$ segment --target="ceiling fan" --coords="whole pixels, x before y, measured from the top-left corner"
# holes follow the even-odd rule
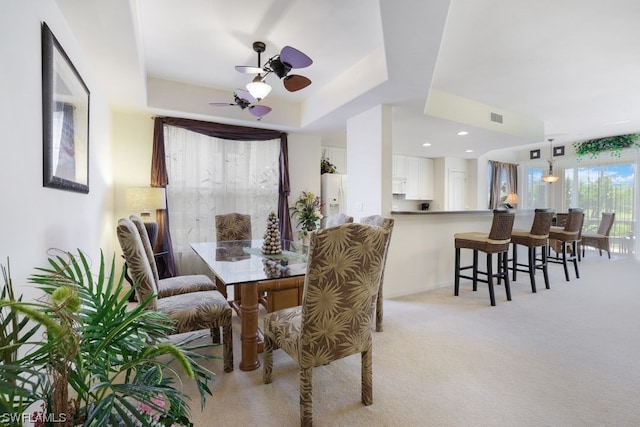
[[[231,103],[215,102],[210,103],[210,105],[223,107],[230,106],[238,106],[243,110],[248,109],[249,113],[255,116],[260,120],[260,119],[271,111],[270,107],[263,105],[256,105],[257,100],[248,92],[244,90],[240,89],[236,89],[234,93],[234,98],[235,102]]]
[[[293,92],[303,89],[311,84],[311,80],[304,76],[293,74],[289,74],[292,69],[303,68],[307,67],[314,62],[307,55],[292,47],[286,46],[282,49],[280,53],[273,56],[263,65],[261,65],[261,55],[265,50],[266,46],[264,42],[257,41],[253,43],[253,50],[258,53],[258,66],[235,66],[236,70],[243,73],[256,73],[257,75],[247,87],[254,97],[259,100],[265,97],[270,92],[270,87],[265,82],[266,77],[272,73],[276,74],[283,82],[284,86],[288,91]],[[262,89],[264,92],[253,92],[250,86],[254,84],[258,90]],[[263,85],[261,88],[257,85]]]

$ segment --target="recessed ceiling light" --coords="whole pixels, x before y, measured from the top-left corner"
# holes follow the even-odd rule
[[[427,147],[431,146],[431,143],[425,142],[427,143],[423,143],[422,145],[423,147]]]
[[[460,131],[456,134],[459,136],[463,136],[468,134],[468,132],[466,131]]]
[[[467,153],[471,153],[474,151],[472,149],[468,149],[464,151]]]

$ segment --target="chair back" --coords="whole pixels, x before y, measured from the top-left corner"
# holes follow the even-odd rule
[[[157,287],[160,279],[156,262],[153,250],[153,246],[150,238],[148,234],[147,228],[141,218],[135,215],[131,215],[129,218],[130,220],[135,226],[138,232],[151,268],[152,273]]]
[[[570,208],[564,228],[565,233],[568,233],[580,235],[584,219],[584,209],[580,208]]]
[[[389,231],[385,248],[384,252],[383,273],[381,276],[381,281],[383,280],[384,270],[384,266],[386,263],[386,259],[394,225],[394,219],[385,217],[378,215],[370,215],[372,216],[363,217],[359,220],[361,224],[372,225],[380,227],[385,229]]]
[[[136,285],[135,291],[138,301],[144,301],[150,297],[157,297],[158,292],[156,283],[141,239],[137,229],[133,222],[126,218],[122,218],[118,221],[117,230],[117,235],[125,260],[127,264],[129,273]],[[156,309],[156,298],[154,298],[147,307],[151,309]]]
[[[326,217],[325,228],[333,227],[347,223],[353,223],[354,218],[343,213],[340,213],[332,215]]]
[[[303,294],[299,357],[300,367],[307,368],[317,366],[370,349],[371,343],[373,311],[383,266],[385,245],[389,231],[382,228],[356,223],[350,223],[317,231],[311,237]]]
[[[548,237],[553,218],[555,214],[555,211],[551,209],[535,209],[535,213],[533,223],[530,232],[530,234],[540,238],[546,238]]]
[[[216,241],[228,241],[251,240],[252,238],[251,225],[251,216],[249,215],[236,213],[232,213],[228,214],[215,215],[216,231]]]
[[[513,210],[493,210],[493,219],[488,238],[493,241],[507,241],[507,246],[510,239],[515,218],[515,214]]]
[[[602,213],[602,216],[597,233],[604,236],[609,236],[613,224],[615,219],[615,213]]]

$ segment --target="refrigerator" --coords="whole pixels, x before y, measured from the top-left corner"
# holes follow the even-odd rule
[[[321,200],[323,204],[321,212],[324,216],[328,216],[340,213],[345,213],[346,197],[347,174],[332,174],[326,173],[321,175]]]

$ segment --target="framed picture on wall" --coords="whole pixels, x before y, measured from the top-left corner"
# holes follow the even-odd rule
[[[540,157],[540,149],[536,149],[538,150],[530,150],[530,159],[539,159]]]
[[[553,156],[563,156],[564,154],[564,146],[555,146],[557,147],[553,147]]]
[[[89,106],[90,92],[73,64],[47,25],[43,21],[41,30],[42,48],[42,90],[43,112],[43,186],[82,193],[89,193]]]

